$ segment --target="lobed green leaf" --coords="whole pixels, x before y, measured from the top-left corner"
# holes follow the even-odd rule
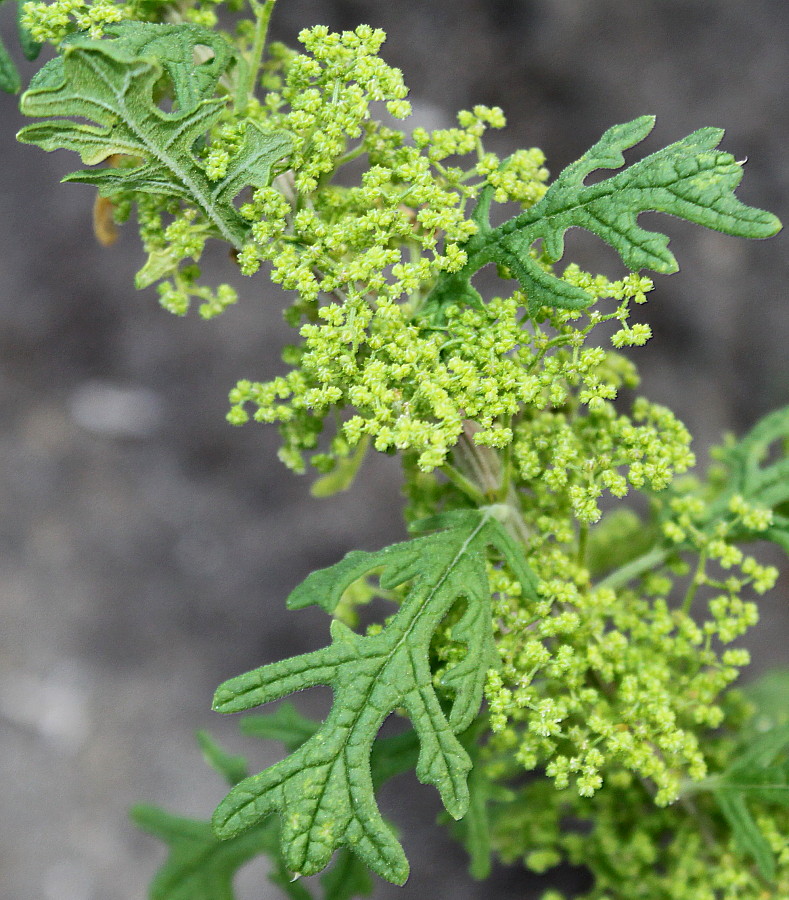
[[[490,811],[492,804],[512,801],[515,796],[514,792],[493,780],[483,765],[478,765],[479,749],[478,740],[480,736],[490,726],[486,717],[481,717],[461,736],[461,741],[471,756],[474,765],[469,775],[469,806],[466,814],[461,820],[451,823],[451,829],[453,834],[466,850],[469,856],[469,872],[474,879],[483,880],[489,877],[492,866],[491,823]],[[447,819],[443,814],[439,821]]]
[[[498,662],[493,641],[486,563],[488,545],[495,546],[522,581],[524,593],[536,599],[536,582],[516,545],[490,511],[456,513],[449,528],[371,553],[351,552],[337,565],[311,574],[287,601],[291,609],[317,603],[331,613],[350,584],[372,570],[379,570],[383,589],[410,583],[403,605],[380,633],[362,637],[334,620],[331,646],[265,666],[224,683],[216,692],[214,708],[222,712],[238,712],[322,683],[332,686],[335,700],[326,722],[297,751],[263,772],[239,783],[216,810],[213,823],[219,836],[233,837],[275,811],[281,812],[283,850],[288,866],[297,873],[313,874],[325,866],[334,850],[346,845],[382,877],[403,884],[409,869],[403,850],[378,810],[370,761],[375,739],[384,720],[396,709],[403,708],[412,721],[420,746],[416,764],[417,778],[438,788],[446,809],[456,819],[467,813],[469,796],[466,778],[472,762],[455,734],[466,730],[480,707],[485,673]],[[447,716],[436,693],[429,661],[429,647],[437,626],[457,601],[465,601],[465,609],[453,629],[452,638],[466,645],[466,655],[443,679],[455,695]]]
[[[40,52],[42,45],[34,40],[30,32],[23,23],[23,17],[25,0],[18,0],[17,5],[17,29],[20,45],[23,53],[26,59],[31,61],[36,59]]]
[[[21,87],[21,79],[19,71],[5,44],[0,38],[0,90],[7,93],[17,93]],[[24,0],[18,0],[16,5],[17,32],[20,46],[26,59],[31,60],[36,58],[40,50],[40,44],[34,41],[22,22],[22,16]]]
[[[753,238],[766,238],[780,231],[781,224],[774,214],[745,205],[733,194],[742,177],[742,165],[727,153],[716,149],[723,136],[722,129],[704,128],[630,166],[625,171],[597,183],[585,184],[585,178],[597,169],[617,169],[624,165],[623,151],[643,140],[655,125],[652,115],[610,128],[592,148],[561,173],[538,203],[495,229],[489,223],[489,210],[494,190],[489,186],[483,190],[473,217],[479,230],[462,247],[469,260],[457,273],[442,274],[423,307],[423,316],[440,320],[447,305],[462,303],[482,304],[482,300],[469,281],[475,272],[490,262],[509,270],[526,294],[532,315],[542,306],[577,309],[590,305],[594,299],[587,291],[552,274],[538,260],[532,247],[541,240],[543,255],[551,264],[563,258],[565,231],[576,226],[594,233],[616,250],[628,269],[672,273],[679,267],[668,247],[668,236],[639,227],[637,219],[642,212],[655,211],[667,213],[727,234]]]
[[[133,24],[112,28],[115,39],[97,41],[78,36],[64,44],[63,54],[43,67],[21,99],[21,111],[29,116],[79,117],[98,124],[92,125],[57,117],[21,129],[17,139],[49,150],[64,148],[78,153],[85,164],[95,165],[118,153],[139,161],[135,166],[78,171],[62,179],[94,184],[104,196],[131,191],[181,198],[199,207],[220,236],[240,250],[248,226],[231,203],[243,186],[264,187],[270,183],[273,165],[291,150],[290,136],[282,132],[265,132],[250,122],[222,180],[211,181],[193,154],[194,145],[221,117],[226,101],[211,96],[219,78],[229,64],[232,53],[219,35],[200,26]],[[174,106],[168,113],[153,101],[164,76],[171,80]],[[205,61],[195,63],[202,50]]]
[[[154,806],[138,805],[131,810],[131,818],[138,827],[168,844],[170,848],[169,856],[157,873],[150,887],[149,900],[235,900],[233,881],[239,869],[258,855],[264,854],[270,857],[273,865],[268,877],[292,900],[311,900],[313,894],[305,885],[294,878],[281,853],[278,820],[271,818],[230,839],[218,839],[209,822],[176,816]],[[291,753],[318,730],[319,724],[300,715],[290,703],[283,703],[272,713],[248,717],[242,721],[242,731],[256,736],[280,740]],[[358,857],[346,850],[340,850],[333,866],[321,877],[323,900],[348,900],[352,897],[370,895],[372,883],[367,869]],[[371,758],[373,781],[377,785],[412,766],[418,745],[413,731],[379,741]],[[245,758],[228,753],[205,732],[198,732],[198,740],[207,762],[232,785],[246,777],[248,768]]]
[[[170,853],[167,860],[154,877],[149,890],[150,900],[234,900],[233,880],[240,867],[262,853],[276,854],[278,846],[276,822],[272,821],[226,841],[219,840],[214,833],[210,823],[173,815],[159,808],[147,805],[137,805],[131,811],[131,818],[139,828],[169,845]],[[291,895],[296,900],[309,900],[311,894],[304,892],[299,895]]]
[[[226,751],[205,731],[198,731],[196,737],[206,762],[210,766],[217,772],[231,785],[236,784],[248,775],[248,768],[246,759],[241,756],[231,754]]]
[[[7,93],[17,93],[21,86],[21,81],[18,69],[1,39],[0,40],[0,90]]]
[[[762,875],[770,882],[775,878],[775,860],[773,852],[755,821],[747,805],[748,801],[758,801],[789,806],[789,759],[780,759],[789,749],[789,724],[773,728],[755,740],[732,762],[728,768],[714,783],[713,794],[733,833],[740,850],[754,859]]]
[[[755,728],[761,731],[765,731],[778,726],[789,725],[789,669],[784,668],[771,670],[744,689],[745,696],[756,705],[756,713],[752,721]]]
[[[737,539],[767,539],[777,544],[789,555],[789,406],[774,411],[759,421],[748,434],[725,452],[724,461],[730,473],[726,488],[710,507],[710,517],[725,515],[729,503],[735,495],[739,495],[750,504],[772,510],[772,522],[765,531],[750,531],[743,525],[739,526],[733,535]],[[772,446],[781,441],[777,459],[764,466]]]
[[[242,733],[262,739],[276,740],[282,743],[289,752],[293,752],[315,733],[320,724],[300,714],[294,705],[288,702],[284,702],[278,706],[275,711],[264,714],[247,716],[242,719],[239,726]]]

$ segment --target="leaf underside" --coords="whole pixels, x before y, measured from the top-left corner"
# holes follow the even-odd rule
[[[240,868],[262,853],[271,858],[272,864],[268,877],[292,900],[312,900],[314,894],[287,869],[280,849],[279,822],[273,816],[228,840],[218,839],[210,823],[174,815],[154,806],[138,805],[131,810],[131,818],[139,828],[168,844],[169,854],[151,882],[149,900],[235,900],[234,880]],[[274,712],[245,718],[241,723],[242,731],[259,737],[281,741],[290,752],[294,751],[318,730],[319,724],[300,715],[290,703],[282,703]],[[321,876],[322,900],[349,900],[372,893],[372,882],[363,861],[344,848],[337,856],[333,866]],[[409,732],[379,741],[371,762],[373,780],[376,785],[413,765],[416,747],[415,734]],[[204,732],[199,732],[197,736],[207,762],[232,786],[248,775],[248,767],[245,758],[228,754]]]
[[[564,235],[569,228],[578,227],[591,231],[616,250],[625,265],[632,271],[646,269],[660,273],[673,273],[679,265],[668,247],[668,236],[639,227],[637,220],[640,213],[651,211],[667,213],[730,235],[752,238],[767,238],[782,228],[778,219],[771,213],[742,204],[733,193],[742,178],[742,166],[731,155],[716,149],[724,134],[720,128],[703,128],[628,167],[621,173],[589,185],[584,183],[588,175],[598,169],[617,169],[624,165],[623,151],[644,140],[655,124],[650,115],[608,129],[594,146],[561,173],[536,205],[494,229],[488,222],[494,189],[488,185],[482,192],[473,216],[479,231],[462,246],[469,259],[459,272],[442,274],[422,309],[425,317],[441,320],[448,305],[483,303],[469,279],[483,266],[492,262],[508,270],[526,294],[532,315],[544,306],[581,310],[595,300],[588,292],[546,271],[536,259],[532,247],[541,240],[544,257],[555,263],[564,255]]]
[[[227,841],[217,840],[210,823],[173,815],[153,806],[139,805],[131,810],[132,819],[139,828],[167,843],[170,848],[170,855],[167,861],[159,870],[151,883],[149,894],[150,900],[234,900],[233,880],[242,866],[263,852],[274,853],[277,847],[276,821],[272,821]]]
[[[710,508],[710,517],[725,515],[729,501],[735,495],[741,495],[748,503],[772,510],[772,522],[764,532],[750,532],[742,525],[731,535],[738,540],[757,539],[769,540],[777,544],[789,555],[789,406],[774,411],[759,421],[747,435],[726,451],[725,458],[730,474],[726,490]],[[777,459],[764,465],[772,446],[778,443],[781,449]]]
[[[219,837],[233,837],[276,810],[280,812],[283,853],[288,867],[298,874],[312,874],[325,867],[335,849],[346,845],[383,878],[401,884],[407,879],[408,865],[404,852],[377,807],[369,760],[382,722],[396,709],[406,710],[421,744],[415,770],[419,780],[435,785],[449,814],[458,819],[467,812],[469,796],[466,778],[472,762],[455,734],[466,730],[480,708],[485,674],[498,662],[493,641],[486,563],[488,546],[493,546],[507,562],[527,593],[536,599],[536,582],[514,541],[491,514],[468,511],[451,514],[444,529],[373,553],[353,552],[333,567],[313,573],[287,599],[290,609],[317,604],[332,613],[346,588],[372,570],[381,570],[380,587],[390,589],[409,583],[408,593],[400,608],[379,634],[360,636],[336,620],[331,624],[332,643],[323,649],[271,664],[223,683],[216,692],[214,709],[225,713],[242,711],[321,683],[332,687],[335,701],[325,722],[298,750],[263,772],[239,783],[216,809],[213,823]],[[452,631],[452,639],[466,645],[466,656],[446,673],[442,682],[455,696],[446,714],[434,687],[429,658],[431,638],[444,616],[462,599],[465,609]]]
[[[776,872],[775,856],[769,844],[761,832],[748,807],[748,800],[789,806],[789,759],[785,756],[789,745],[789,725],[783,725],[772,729],[753,741],[739,757],[735,759],[719,780],[713,794],[722,813],[728,822],[740,851],[752,857],[764,878],[773,882]]]
[[[222,38],[211,30],[193,25],[178,26],[131,23],[113,28],[114,40],[71,39],[61,54],[42,68],[22,97],[20,107],[27,116],[79,117],[98,124],[86,124],[56,117],[21,129],[18,140],[49,150],[65,148],[78,153],[85,164],[94,165],[118,154],[140,162],[128,167],[84,170],[67,175],[63,180],[95,184],[103,196],[132,191],[179,198],[199,207],[220,236],[240,250],[248,226],[232,204],[235,197],[244,186],[264,187],[270,183],[272,166],[291,150],[290,137],[282,132],[265,132],[250,122],[223,178],[211,182],[193,152],[194,145],[221,117],[226,101],[212,96],[218,80],[231,62],[231,51]],[[172,86],[173,110],[165,112],[154,100],[165,76]]]
[[[480,762],[478,740],[489,728],[487,717],[481,716],[476,719],[474,724],[461,736],[461,741],[470,754],[474,764],[469,776],[469,806],[466,815],[459,821],[447,822],[448,817],[444,814],[438,819],[445,824],[450,824],[453,835],[466,850],[469,857],[469,873],[475,880],[484,880],[490,876],[493,853],[490,836],[491,832],[490,809],[492,803],[511,802],[515,795],[513,791],[494,781]]]
[[[17,93],[21,87],[21,79],[19,71],[11,55],[1,38],[0,41],[0,91],[8,93]],[[37,57],[40,50],[40,44],[34,41],[28,30],[22,23],[22,15],[24,0],[20,0],[17,4],[17,31],[19,43],[24,56],[29,60],[33,60]]]
[[[15,93],[21,88],[21,81],[19,72],[10,54],[0,38],[0,90],[7,93]]]

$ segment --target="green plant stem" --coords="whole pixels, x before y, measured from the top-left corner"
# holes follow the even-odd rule
[[[578,536],[578,546],[577,561],[580,566],[583,566],[585,562],[589,531],[589,527],[587,523],[582,523],[580,526]]]
[[[675,548],[661,547],[656,547],[646,553],[615,570],[599,582],[595,587],[616,589],[623,586],[628,582],[664,562]]]
[[[276,0],[265,0],[262,9],[256,0],[250,0],[252,9],[257,19],[251,58],[242,85],[242,96],[245,108],[254,92],[263,58],[270,19],[275,5]]]
[[[478,506],[484,506],[488,504],[488,500],[475,484],[457,469],[449,463],[444,463],[440,469],[446,476],[450,482],[454,485],[473,501]]]
[[[688,614],[691,608],[696,591],[702,582],[706,566],[707,556],[706,551],[702,550],[699,554],[698,563],[696,569],[686,592],[681,609],[684,613]]]
[[[512,472],[512,441],[505,446],[501,467],[502,469],[501,485],[499,496],[501,502],[505,502],[509,496],[512,482],[511,476]],[[509,417],[507,423],[507,427],[511,427],[511,417]]]
[[[367,147],[362,142],[338,158],[335,164],[335,171],[345,165],[365,154],[367,151]]]
[[[717,844],[711,825],[708,818],[699,808],[695,801],[685,794],[680,797],[678,802],[683,808],[691,819],[696,823],[708,849],[714,850]]]
[[[697,781],[686,780],[682,782],[680,793],[680,798],[686,798],[696,794],[714,791],[719,787],[722,781],[721,776],[716,774],[709,776]]]

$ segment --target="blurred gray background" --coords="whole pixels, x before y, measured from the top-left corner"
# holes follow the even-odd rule
[[[74,156],[18,145],[13,136],[22,123],[13,97],[0,96],[0,399],[3,425],[0,443],[0,895],[11,900],[141,900],[163,849],[129,825],[125,809],[134,801],[152,801],[184,814],[206,817],[224,792],[218,778],[204,768],[192,735],[205,727],[262,766],[277,758],[277,747],[235,737],[235,724],[208,711],[214,686],[236,672],[323,644],[328,626],[321,611],[284,612],[283,598],[313,567],[330,564],[351,548],[374,549],[402,536],[398,470],[389,458],[368,459],[354,490],[329,500],[312,500],[307,479],[293,476],[276,461],[277,435],[265,426],[231,429],[224,421],[227,391],[239,377],[267,377],[282,370],[277,350],[290,336],[280,317],[281,299],[263,278],[239,279],[221,247],[207,254],[216,277],[233,279],[243,292],[241,305],[214,322],[175,319],[158,307],[154,291],[135,293],[131,278],[143,261],[132,225],[110,250],[97,247],[91,229],[92,188],[56,182],[78,165]],[[533,144],[544,148],[553,174],[577,157],[609,126],[648,112],[659,116],[646,153],[709,123],[726,128],[725,148],[748,162],[739,196],[789,219],[789,4],[784,0],[279,0],[273,21],[274,37],[293,43],[301,27],[322,22],[338,30],[366,22],[387,29],[386,59],[403,69],[420,119],[436,126],[451,123],[454,110],[478,103],[503,106],[511,126],[492,143],[502,153]],[[700,458],[723,429],[742,431],[770,408],[789,402],[789,280],[786,233],[766,243],[740,241],[663,218],[682,271],[661,279],[645,313],[656,338],[637,353],[647,395],[674,408],[696,435]],[[405,777],[385,791],[385,808],[403,829],[414,874],[402,890],[378,882],[375,897],[532,898],[541,884],[518,868],[500,869],[486,885],[469,880],[463,855],[433,823],[439,805],[435,792]],[[764,603],[764,620],[756,637],[755,668],[787,662],[789,580],[786,575]],[[616,261],[596,240],[573,234],[568,251],[585,264],[616,274]],[[242,900],[278,897],[257,863],[239,879]],[[305,709],[325,709],[327,695],[304,696]],[[0,8],[0,31],[11,32],[11,8]],[[582,875],[566,873],[567,885],[582,884]]]

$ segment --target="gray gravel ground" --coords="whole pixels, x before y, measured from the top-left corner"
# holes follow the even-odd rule
[[[0,433],[0,896],[9,900],[141,900],[162,850],[128,824],[125,810],[133,801],[153,801],[185,814],[207,815],[222,793],[221,784],[203,769],[191,734],[205,726],[266,765],[277,751],[233,738],[233,724],[208,712],[212,690],[221,680],[248,667],[318,646],[326,636],[321,612],[283,613],[283,596],[312,568],[333,562],[352,547],[374,549],[401,535],[397,468],[386,457],[370,460],[354,490],[321,503],[310,499],[308,481],[289,474],[274,458],[277,435],[263,428],[232,429],[224,423],[227,390],[238,377],[263,377],[281,369],[277,350],[288,338],[275,289],[235,277],[222,250],[210,257],[216,272],[239,282],[244,301],[214,323],[174,319],[158,308],[152,291],[136,295],[131,280],[141,260],[132,228],[108,251],[95,246],[90,227],[91,188],[56,184],[75,159],[14,143],[21,121],[12,98],[1,96],[0,133],[0,402],[4,427]],[[784,0],[421,0],[335,2],[280,0],[274,21],[275,36],[293,43],[300,27],[320,21],[339,29],[367,21],[390,32],[385,55],[404,70],[420,115],[438,124],[474,102],[502,105],[512,122],[495,149],[541,145],[554,172],[578,156],[610,125],[649,111],[659,116],[647,152],[710,123],[727,128],[726,149],[749,160],[740,196],[789,220],[789,105],[789,7]],[[646,313],[656,337],[639,355],[647,395],[672,406],[695,432],[700,455],[723,429],[743,430],[768,409],[789,402],[787,237],[752,244],[670,222],[682,273],[662,280]],[[434,792],[406,778],[386,792],[386,806],[405,832],[414,875],[402,891],[379,883],[375,897],[531,898],[539,885],[517,868],[499,871],[489,883],[477,886],[466,876],[462,854],[432,824],[438,806]],[[755,639],[757,669],[787,662],[789,567],[764,606],[764,620]],[[278,895],[257,864],[242,876],[242,900],[264,900]],[[596,242],[573,236],[570,251],[589,265],[618,271]],[[314,709],[325,708],[326,696],[304,698]],[[9,31],[11,10],[3,7],[0,28]]]

